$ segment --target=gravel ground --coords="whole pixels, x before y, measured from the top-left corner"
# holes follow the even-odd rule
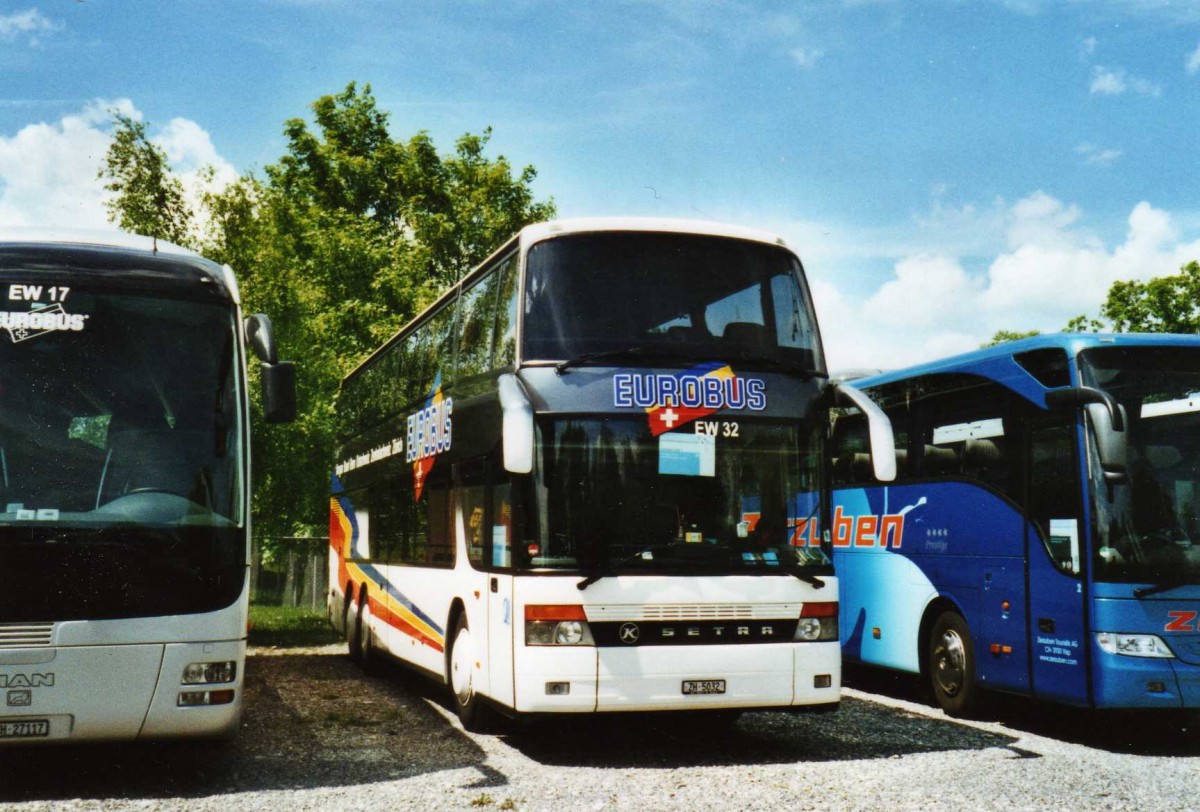
[[[241,736],[234,744],[156,744],[0,750],[0,805],[7,809],[282,810],[334,809],[501,810],[589,810],[1028,809],[1200,810],[1200,731],[1149,719],[1102,720],[1019,701],[1000,702],[987,722],[953,722],[924,702],[908,680],[851,671],[841,711],[831,715],[749,714],[725,731],[678,719],[563,720],[495,735],[465,734],[430,685],[395,668],[367,678],[344,655],[344,646],[317,649],[253,650],[247,666],[247,711]]]

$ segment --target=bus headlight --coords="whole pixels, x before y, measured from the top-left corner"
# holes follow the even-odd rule
[[[226,683],[233,682],[236,678],[236,663],[232,661],[220,662],[190,663],[183,670],[181,684],[186,685],[195,685],[217,683]]]
[[[1173,658],[1174,654],[1162,639],[1156,635],[1148,634],[1128,634],[1104,632],[1100,632],[1096,634],[1097,644],[1106,652],[1110,654],[1135,657],[1162,658]]]
[[[811,642],[836,641],[839,637],[838,614],[838,602],[811,602],[803,604],[794,637],[794,641]]]
[[[582,605],[526,605],[525,610],[525,645],[536,646],[566,645],[571,646],[595,646]]]

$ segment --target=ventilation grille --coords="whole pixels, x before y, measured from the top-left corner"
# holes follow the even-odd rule
[[[46,647],[51,645],[53,633],[53,624],[48,622],[43,624],[0,624],[0,649],[12,649]]]
[[[677,621],[710,620],[767,619],[793,618],[798,617],[801,607],[800,603],[765,603],[761,604],[684,604],[640,605],[636,604],[616,605],[587,605],[586,610],[589,621]]]

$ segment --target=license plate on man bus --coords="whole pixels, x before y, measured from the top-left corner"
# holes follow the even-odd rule
[[[685,680],[682,684],[682,694],[686,695],[707,694],[724,694],[726,691],[726,680]]]
[[[26,720],[23,721],[0,722],[0,739],[7,738],[32,738],[49,736],[50,725],[48,720]]]

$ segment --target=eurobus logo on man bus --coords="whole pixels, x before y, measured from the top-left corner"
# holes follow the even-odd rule
[[[878,515],[869,514],[854,516],[844,514],[841,506],[836,506],[832,526],[832,543],[834,547],[883,548],[899,549],[902,543],[905,521],[905,513]],[[821,537],[818,519],[791,519],[788,524],[792,529],[790,543],[794,546],[820,547]]]

